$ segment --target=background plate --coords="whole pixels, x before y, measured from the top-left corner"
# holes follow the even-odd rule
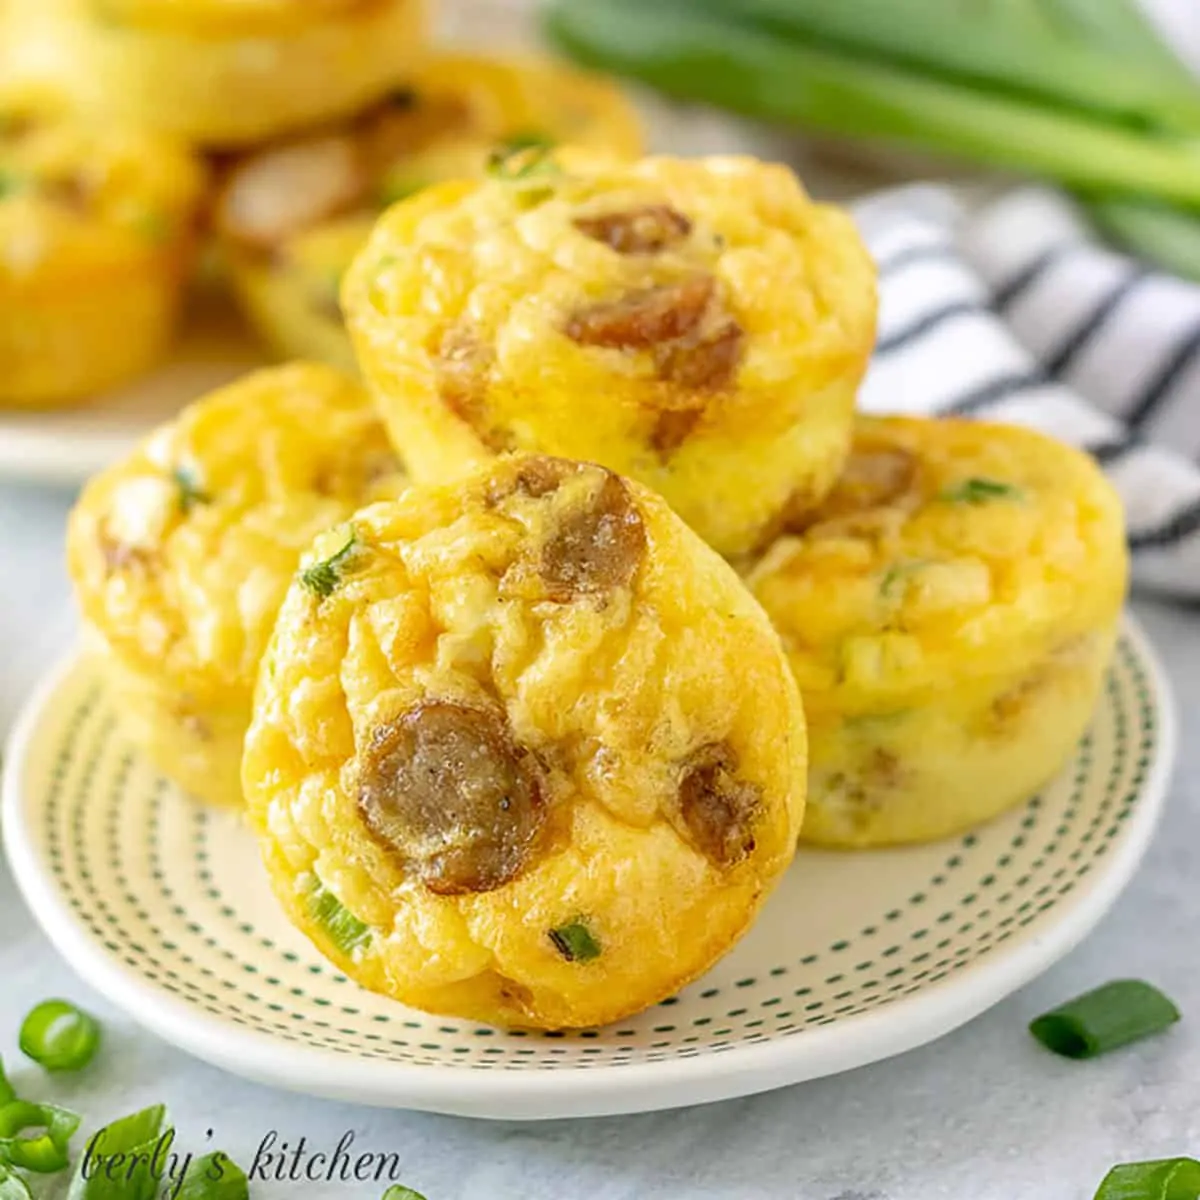
[[[1127,625],[1093,725],[1070,768],[1044,794],[973,834],[927,847],[862,854],[803,852],[748,937],[703,979],[638,1018],[604,1029],[561,1034],[509,1033],[419,1013],[361,990],[325,962],[283,919],[268,890],[252,837],[237,815],[204,810],[163,781],[121,738],[101,681],[87,662],[71,662],[46,684],[19,724],[10,747],[2,817],[11,866],[34,914],[75,969],[139,1022],[186,1050],[238,1074],[291,1089],[375,1104],[508,1119],[532,1119],[644,1111],[747,1094],[863,1065],[930,1041],[965,1022],[1049,966],[1087,934],[1129,879],[1159,816],[1173,748],[1173,718],[1163,679],[1140,633]]]

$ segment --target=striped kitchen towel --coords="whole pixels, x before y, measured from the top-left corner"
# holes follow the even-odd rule
[[[913,186],[868,199],[855,212],[879,265],[882,299],[878,348],[861,399],[865,411],[968,415],[1029,425],[1090,451],[1100,462],[1125,501],[1136,586],[1200,600],[1200,287],[1153,271],[1099,244],[1067,198],[1043,189],[1026,187],[971,211],[948,190]]]

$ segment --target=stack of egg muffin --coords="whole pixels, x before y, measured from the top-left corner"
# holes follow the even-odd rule
[[[1090,459],[1032,432],[993,424],[856,416],[855,400],[875,338],[875,271],[848,215],[812,202],[788,169],[746,158],[637,158],[637,126],[609,85],[550,67],[443,58],[319,129],[224,159],[215,220],[236,286],[282,352],[308,359],[258,373],[194,404],[87,487],[70,520],[69,562],[89,635],[131,739],[200,802],[244,806],[285,913],[351,978],[413,1006],[507,1026],[553,1028],[606,1024],[647,1007],[705,971],[749,926],[802,840],[833,847],[876,847],[948,836],[1022,802],[1063,767],[1092,712],[1114,639],[1128,574],[1120,503]],[[353,25],[409,3],[208,3],[206,50],[228,22],[328,21],[352,45]],[[166,4],[89,0],[120,19],[62,48],[101,55],[115,82],[142,38],[167,37]],[[202,110],[223,135],[262,137],[269,96],[288,109],[278,80],[253,111]],[[332,111],[369,99],[340,93]]]

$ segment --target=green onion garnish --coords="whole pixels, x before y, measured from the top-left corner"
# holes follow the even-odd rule
[[[320,598],[326,598],[331,595],[340,581],[342,569],[357,547],[357,537],[355,531],[351,530],[347,541],[335,554],[303,570],[300,575],[301,583]]]
[[[0,1159],[9,1165],[41,1173],[53,1173],[65,1168],[69,1163],[68,1142],[81,1121],[76,1114],[57,1106],[15,1100],[0,1108]]]
[[[18,1098],[16,1092],[7,1078],[4,1068],[2,1059],[0,1059],[0,1108]]]
[[[1074,1059],[1088,1059],[1162,1031],[1180,1019],[1180,1013],[1174,1004],[1152,985],[1136,980],[1122,980],[1112,982],[1074,999],[1034,1020],[1029,1028],[1035,1038],[1054,1053]]]
[[[371,929],[353,915],[337,898],[334,894],[318,881],[308,897],[309,910],[314,919],[323,927],[337,947],[349,955],[371,939]]]
[[[164,1105],[154,1105],[119,1119],[98,1130],[89,1141],[87,1154],[82,1156],[68,1192],[67,1200],[155,1200],[160,1182],[149,1168],[155,1152],[165,1139],[173,1138],[173,1130],[163,1130],[166,1113]],[[109,1162],[117,1154],[125,1156],[126,1167],[110,1180],[104,1171],[95,1169],[95,1164],[101,1156]],[[90,1159],[92,1168],[85,1177],[83,1168]]]
[[[549,931],[549,936],[556,949],[567,961],[584,963],[595,959],[601,955],[601,947],[582,917],[572,921]]]
[[[0,199],[16,194],[25,189],[28,184],[26,177],[4,169],[0,169]]]
[[[991,479],[975,477],[946,489],[941,494],[940,499],[952,502],[963,502],[975,505],[983,504],[992,499],[1019,496],[1019,488]]]
[[[172,473],[172,477],[177,487],[177,500],[180,511],[185,515],[189,514],[196,505],[211,503],[211,497],[200,485],[196,474],[188,468],[178,467]]]
[[[0,1200],[32,1200],[30,1190],[22,1177],[16,1174],[6,1164],[0,1163]]]
[[[240,1167],[221,1151],[216,1151],[195,1160],[188,1168],[173,1200],[248,1200],[249,1193],[247,1177]]]
[[[429,186],[429,180],[415,177],[394,176],[385,180],[380,186],[377,193],[377,201],[380,206],[389,207],[418,193]]]
[[[488,174],[501,181],[521,184],[559,175],[561,170],[553,158],[554,145],[543,140],[535,143],[522,145],[514,148],[511,143],[504,143],[494,149],[489,156],[487,167]]]
[[[545,151],[552,150],[556,144],[554,139],[543,133],[531,130],[517,133],[509,137],[496,149],[495,153],[508,156],[527,150],[535,149]]]
[[[1179,1158],[1117,1165],[1108,1173],[1096,1193],[1094,1200],[1196,1200],[1200,1195],[1200,1162],[1190,1158]]]
[[[49,1071],[74,1071],[85,1067],[95,1055],[100,1039],[100,1028],[96,1020],[67,1001],[52,998],[38,1005],[24,1018],[19,1035],[19,1046],[23,1053]]]
[[[924,560],[914,560],[910,562],[897,563],[887,569],[878,587],[881,598],[888,599],[901,590],[902,585],[906,584],[910,576],[919,571],[928,564]]]
[[[387,1189],[381,1200],[427,1200],[424,1196],[414,1190],[403,1185],[393,1185]]]

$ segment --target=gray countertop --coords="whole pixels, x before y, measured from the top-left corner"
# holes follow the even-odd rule
[[[433,1200],[541,1200],[746,1197],[797,1200],[1088,1200],[1109,1165],[1120,1160],[1200,1153],[1200,965],[1196,951],[1200,898],[1194,846],[1200,842],[1200,613],[1141,600],[1134,604],[1167,666],[1181,708],[1181,751],[1165,819],[1142,870],[1099,930],[1059,966],[964,1029],[916,1052],[845,1075],[739,1101],[654,1115],[524,1126],[367,1109],[272,1091],[223,1074],[159,1042],[77,980],[35,925],[4,866],[0,866],[0,1050],[21,1092],[66,1104],[85,1114],[87,1128],[152,1101],[167,1101],[184,1140],[192,1146],[221,1145],[247,1168],[266,1134],[329,1151],[350,1130],[357,1150],[399,1154],[407,1182]],[[76,628],[61,559],[68,496],[0,487],[0,728],[7,729],[38,675],[72,646]],[[1039,1050],[1023,1030],[1030,1017],[1066,997],[1120,974],[1156,980],[1194,1017],[1164,1036],[1093,1063],[1062,1062]],[[70,997],[103,1018],[107,1037],[99,1060],[81,1076],[48,1081],[38,1070],[18,1065],[16,1031],[27,1008],[50,994]],[[256,1197],[379,1196],[377,1184],[269,1182],[255,1181]]]

